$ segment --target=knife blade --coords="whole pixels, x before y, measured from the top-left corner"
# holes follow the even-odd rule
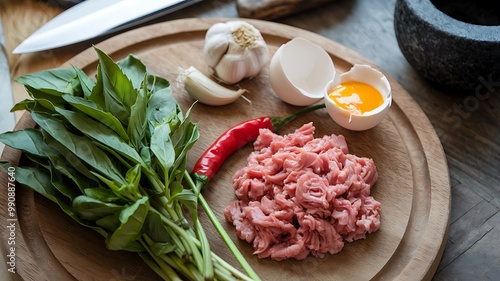
[[[14,54],[40,51],[69,45],[80,42],[137,25],[201,1],[203,0],[91,0],[87,0],[73,6],[52,19],[36,31],[13,50]]]
[[[1,18],[0,20],[0,101],[0,133],[8,131],[13,130],[15,123],[15,115],[10,111],[13,106],[13,100],[11,84],[10,73],[7,53],[5,47],[5,41]],[[4,144],[0,143],[0,154],[3,152]]]

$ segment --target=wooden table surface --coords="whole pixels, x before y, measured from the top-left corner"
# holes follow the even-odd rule
[[[393,26],[394,0],[339,0],[315,9],[278,19],[274,21],[312,31],[344,45],[364,56],[389,74],[408,91],[429,118],[441,141],[448,161],[452,192],[452,206],[448,238],[444,254],[433,280],[498,280],[500,273],[500,169],[500,81],[491,80],[489,88],[478,82],[478,88],[481,92],[481,98],[476,94],[462,95],[437,89],[424,79],[408,64],[398,47]],[[0,0],[0,11],[6,35],[7,47],[10,51],[40,25],[62,10],[49,4],[58,0],[39,1],[27,0]],[[16,76],[24,73],[57,66],[97,42],[91,41],[52,51],[21,55],[11,55],[10,60],[11,71]],[[191,17],[238,17],[235,1],[223,0],[207,0],[161,18],[154,22]],[[23,99],[24,90],[14,85],[15,100]]]

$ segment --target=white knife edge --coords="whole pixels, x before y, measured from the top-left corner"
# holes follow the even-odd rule
[[[74,6],[52,19],[20,44],[13,51],[14,54],[32,52],[65,46],[93,38],[97,36],[121,30],[147,21],[165,14],[170,13],[203,0],[113,0],[113,3],[101,0],[87,0]],[[54,39],[71,33],[72,29],[76,29],[76,26],[81,24],[81,20],[89,25],[88,29],[80,29],[79,34],[74,40],[67,39],[64,41]],[[118,20],[114,19],[112,15],[126,15]],[[79,14],[87,14],[79,19],[75,20]],[[96,7],[101,9],[93,13],[92,12]]]
[[[5,43],[3,29],[1,19],[0,20],[0,98],[0,133],[2,133],[13,130],[15,126],[16,120],[14,113],[10,111],[14,103],[10,77],[10,72],[7,54],[5,47]],[[0,155],[1,155],[5,146],[3,143],[0,143]]]

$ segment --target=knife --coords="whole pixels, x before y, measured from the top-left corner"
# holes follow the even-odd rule
[[[13,106],[13,100],[11,84],[10,76],[10,72],[7,53],[5,47],[4,33],[3,32],[1,18],[0,21],[0,101],[0,133],[13,130],[15,125],[15,115],[10,111]],[[3,152],[4,144],[0,143],[0,154]]]
[[[40,51],[64,46],[80,42],[137,25],[193,4],[203,0],[86,0],[73,6],[52,19],[31,35],[13,50],[14,54]]]

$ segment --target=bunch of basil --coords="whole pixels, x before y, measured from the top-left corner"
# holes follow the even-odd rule
[[[38,167],[16,167],[16,180],[58,204],[62,210],[82,225],[93,229],[105,237],[107,247],[112,250],[124,250],[137,252],[148,265],[165,280],[220,280],[249,279],[248,277],[211,252],[207,238],[198,218],[198,190],[192,185],[187,189],[183,183],[189,175],[186,171],[187,153],[199,137],[198,126],[189,120],[190,109],[184,115],[172,95],[169,81],[148,72],[144,64],[133,54],[115,63],[105,52],[95,48],[99,59],[96,76],[92,78],[79,68],[56,68],[22,76],[16,80],[24,85],[31,98],[23,101],[14,106],[13,110],[28,110],[38,127],[0,134],[0,142],[22,151]],[[184,218],[183,209],[189,210],[190,220]],[[11,163],[1,163],[6,171]]]

